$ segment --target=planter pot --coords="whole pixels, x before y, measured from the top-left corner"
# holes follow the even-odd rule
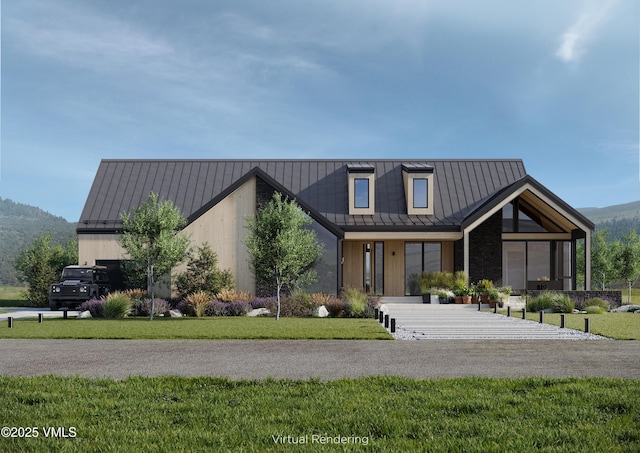
[[[463,303],[463,299],[462,296],[456,296],[455,299],[455,303],[457,304],[461,304]]]
[[[473,295],[472,297],[471,295],[471,303],[473,304],[477,304],[478,302],[478,297],[477,295]]]
[[[439,304],[448,304],[449,302],[447,297],[439,297]]]
[[[491,308],[495,308],[495,307],[498,302],[495,300],[491,300],[487,301],[489,302],[489,307]]]
[[[489,294],[488,292],[484,292],[480,294],[481,302],[481,303],[485,304],[489,303]]]
[[[471,304],[472,300],[472,297],[470,296],[462,296],[462,303],[465,304]]]
[[[431,294],[429,293],[424,293],[426,294],[422,294],[422,300],[423,304],[430,304],[431,302]]]

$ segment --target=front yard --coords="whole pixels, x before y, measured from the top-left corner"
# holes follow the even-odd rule
[[[382,328],[378,322],[372,319],[324,318],[282,318],[277,321],[273,318],[227,317],[186,318],[157,318],[150,322],[147,318],[104,319],[46,319],[41,324],[35,319],[15,319],[13,328],[9,329],[7,321],[0,324],[0,338],[59,339],[201,339],[206,340],[229,339],[321,339],[387,340],[392,339],[391,335]]]
[[[294,381],[290,380],[234,381],[222,378],[131,377],[122,381],[54,376],[28,378],[0,377],[0,398],[3,402],[3,436],[0,440],[0,449],[5,452],[72,451],[76,452],[157,451],[167,452],[208,451],[351,451],[404,452],[419,451],[442,452],[511,452],[518,451],[625,452],[636,451],[640,442],[640,383],[636,380],[608,379],[551,379],[545,378],[499,379],[477,378],[418,380],[395,377],[375,377],[324,382],[317,380]]]
[[[619,340],[640,340],[640,314],[628,313],[607,313],[603,314],[565,314],[566,328],[584,331],[585,323],[584,318],[590,318],[590,332],[599,335]],[[557,313],[544,313],[544,322],[553,325],[560,326],[561,315]],[[539,313],[526,313],[527,320],[539,322]],[[511,316],[521,319],[521,311],[513,310]],[[499,310],[500,314],[506,315],[506,310]]]

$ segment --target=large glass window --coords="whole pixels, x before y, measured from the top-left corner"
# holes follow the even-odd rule
[[[437,242],[405,242],[405,295],[420,295],[419,280],[419,276],[421,272],[426,271],[430,272],[441,271],[441,243]]]
[[[503,247],[503,281],[505,286],[511,286],[513,289],[520,290],[526,289],[526,282],[527,278],[526,273],[526,242],[504,242]]]
[[[323,245],[322,255],[318,263],[316,263],[315,269],[317,273],[317,281],[311,285],[306,289],[312,292],[322,292],[334,294],[338,291],[338,275],[337,244],[338,241],[336,236],[314,220],[308,228],[316,232],[317,236],[318,242]]]
[[[550,242],[529,242],[528,245],[527,261],[528,259],[527,272],[527,279],[530,281],[538,281],[551,280],[552,276],[551,277],[550,260],[551,262],[550,246]]]
[[[374,242],[374,248],[375,252],[374,253],[374,289],[377,294],[384,294],[384,242]]]
[[[365,178],[356,178],[354,181],[354,208],[369,208],[369,179]]]
[[[428,208],[428,180],[425,178],[414,178],[413,181],[413,208]]]
[[[572,246],[570,241],[505,241],[503,245],[503,285],[510,286],[515,290],[520,291],[526,289],[530,282],[552,282],[547,284],[550,289],[572,289],[573,270],[572,265]]]

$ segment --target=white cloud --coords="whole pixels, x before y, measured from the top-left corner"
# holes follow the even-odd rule
[[[558,58],[567,63],[579,60],[586,52],[586,46],[596,32],[599,26],[609,18],[611,11],[616,4],[616,0],[590,2],[585,10],[580,14],[578,18],[565,32],[561,38],[561,43],[555,54]]]

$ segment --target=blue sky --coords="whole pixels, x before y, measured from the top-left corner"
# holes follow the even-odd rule
[[[322,0],[248,1],[182,0],[23,0],[2,2],[2,107],[0,197],[37,206],[74,222],[78,219],[101,158],[522,158],[529,173],[574,207],[600,207],[640,200],[639,126],[639,0],[539,0],[531,2],[504,0]]]

